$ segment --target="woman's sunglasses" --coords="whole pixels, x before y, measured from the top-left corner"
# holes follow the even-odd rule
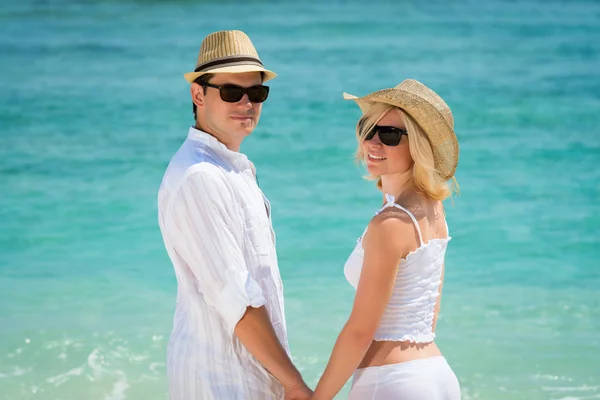
[[[258,103],[262,103],[267,99],[270,87],[262,85],[256,85],[251,87],[245,88],[237,85],[229,84],[219,86],[205,83],[205,86],[219,89],[220,97],[224,102],[234,103],[240,101],[245,94],[248,94],[248,98],[251,102]]]
[[[408,135],[407,130],[389,126],[381,126],[375,125],[363,138],[368,141],[372,139],[376,133],[379,135],[379,138],[382,143],[387,146],[397,146],[400,142],[403,135]],[[364,122],[360,120],[359,125],[359,129],[361,129]]]

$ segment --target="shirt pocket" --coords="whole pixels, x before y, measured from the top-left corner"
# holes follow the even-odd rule
[[[258,215],[246,213],[245,220],[245,233],[250,246],[249,246],[252,253],[260,256],[268,256],[271,251],[271,233],[269,227],[265,221],[266,217],[262,218]]]

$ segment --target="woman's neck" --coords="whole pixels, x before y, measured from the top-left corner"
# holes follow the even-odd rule
[[[391,195],[398,199],[403,193],[412,188],[411,170],[409,170],[399,174],[392,174],[381,176],[382,190],[383,192]]]

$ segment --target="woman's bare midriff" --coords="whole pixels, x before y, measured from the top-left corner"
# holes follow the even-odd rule
[[[373,341],[358,368],[362,368],[400,363],[408,361],[433,357],[442,355],[435,342],[423,343],[416,343],[392,341]]]

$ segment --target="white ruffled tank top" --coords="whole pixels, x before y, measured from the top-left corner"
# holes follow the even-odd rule
[[[452,237],[430,239],[427,243],[423,243],[420,228],[414,215],[400,205],[396,204],[393,196],[385,194],[386,204],[376,214],[388,207],[395,207],[407,213],[415,225],[419,236],[420,246],[400,261],[393,292],[374,337],[375,341],[407,341],[415,343],[427,343],[434,340],[435,334],[432,329],[435,305],[438,297],[447,244]],[[345,264],[344,271],[346,278],[353,287],[357,288],[363,263],[364,253],[362,242],[363,233]]]

